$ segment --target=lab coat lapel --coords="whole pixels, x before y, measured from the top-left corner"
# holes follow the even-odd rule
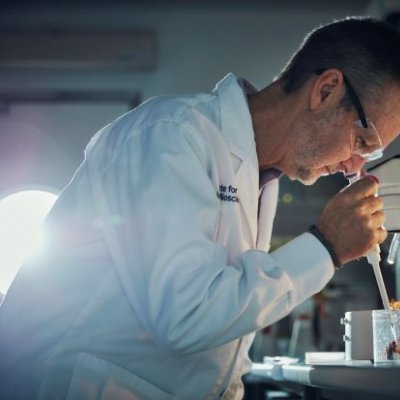
[[[279,179],[275,178],[270,181],[263,186],[260,197],[259,205],[258,228],[257,245],[257,249],[268,251],[270,247],[270,243],[272,234],[273,223],[276,212],[278,199],[279,187]]]
[[[238,183],[238,189],[239,203],[241,211],[242,226],[246,236],[245,240],[250,248],[255,248],[257,235],[258,180],[258,163],[255,146],[251,116],[248,107],[245,90],[256,90],[255,88],[251,89],[249,84],[237,79],[234,75],[229,74],[216,86],[216,91],[220,100],[221,122],[221,128],[222,134],[229,148],[232,159],[240,159],[240,164],[235,171],[235,176]]]

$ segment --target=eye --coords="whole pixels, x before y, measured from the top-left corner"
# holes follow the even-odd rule
[[[363,137],[360,135],[356,137],[355,146],[355,150],[364,149],[369,146],[367,144]]]

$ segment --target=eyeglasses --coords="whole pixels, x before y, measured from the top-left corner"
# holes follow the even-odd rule
[[[383,156],[383,145],[375,126],[365,115],[365,113],[360,101],[353,87],[347,77],[343,75],[347,91],[350,99],[358,113],[359,119],[353,123],[352,130],[352,134],[353,152],[357,154],[368,162],[379,159]]]

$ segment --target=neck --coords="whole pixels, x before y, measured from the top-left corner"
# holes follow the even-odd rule
[[[285,94],[279,80],[270,85],[255,94],[249,95],[248,99],[255,137],[256,148],[260,170],[273,167],[285,172],[285,159],[289,145],[290,147],[293,122],[298,111],[300,102],[296,94],[290,95]]]

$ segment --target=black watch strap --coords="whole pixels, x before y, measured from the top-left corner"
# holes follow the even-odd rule
[[[330,243],[329,243],[325,237],[316,225],[311,225],[308,230],[310,234],[312,234],[322,243],[329,253],[333,262],[335,269],[339,269],[343,266],[336,254]]]

